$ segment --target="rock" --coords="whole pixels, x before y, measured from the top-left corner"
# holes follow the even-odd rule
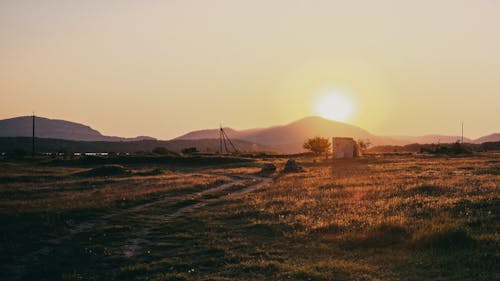
[[[303,170],[303,168],[294,160],[293,159],[289,159],[286,163],[283,172],[286,173],[291,173],[302,172]]]
[[[275,172],[277,168],[276,167],[275,165],[270,163],[268,163],[264,164],[261,168],[261,173],[266,174],[271,174]]]

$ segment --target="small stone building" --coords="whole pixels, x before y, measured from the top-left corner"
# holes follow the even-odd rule
[[[361,156],[361,152],[360,148],[358,144],[353,138],[345,137],[335,137],[333,138],[332,139],[332,152],[333,158],[352,158]]]

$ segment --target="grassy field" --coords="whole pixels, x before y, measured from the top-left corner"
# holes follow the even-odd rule
[[[450,157],[414,155],[396,156],[371,155],[360,159],[329,162],[307,158],[296,159],[305,166],[305,172],[292,174],[274,173],[271,180],[255,175],[263,162],[274,162],[280,171],[286,159],[277,158],[219,165],[189,167],[172,165],[127,163],[122,166],[82,165],[71,165],[6,161],[0,162],[0,250],[0,280],[499,280],[500,231],[500,153],[487,153],[461,157]]]

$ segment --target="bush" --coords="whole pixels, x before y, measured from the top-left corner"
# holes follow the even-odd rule
[[[461,249],[469,247],[473,245],[475,241],[469,234],[466,230],[461,227],[447,227],[440,229],[434,229],[426,233],[422,233],[415,238],[414,239],[414,245],[418,248],[428,249],[435,250],[448,250]]]
[[[366,247],[380,247],[387,246],[401,242],[408,238],[410,236],[406,228],[398,224],[388,223],[382,223],[369,231],[360,239],[359,244]]]
[[[157,147],[152,150],[152,151],[154,154],[165,155],[169,154],[169,151],[164,147]]]
[[[196,147],[187,147],[189,148],[185,148],[181,150],[182,154],[193,154],[198,153],[198,151]]]

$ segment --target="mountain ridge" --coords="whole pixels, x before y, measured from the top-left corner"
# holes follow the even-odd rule
[[[329,137],[352,137],[356,139],[369,139],[372,145],[405,145],[415,143],[448,143],[460,140],[461,136],[450,136],[435,134],[429,134],[421,136],[387,136],[375,135],[364,129],[350,124],[330,120],[316,116],[310,116],[282,125],[278,125],[265,128],[259,128],[240,130],[236,130],[229,127],[224,128],[225,133],[233,140],[241,140],[247,148],[252,146],[267,149],[272,148],[275,152],[290,153],[303,152],[302,145],[306,137],[318,136]],[[145,136],[133,138],[125,138],[113,136],[106,136],[89,126],[71,121],[41,117],[36,117],[36,137],[80,141],[90,141],[127,142],[157,139]],[[31,137],[32,116],[22,116],[0,120],[0,137]],[[219,129],[205,129],[192,131],[172,139],[168,141],[188,140],[192,141],[199,140],[200,145],[214,139],[219,139]],[[493,133],[476,139],[464,138],[464,142],[476,143],[500,141],[500,133]]]
[[[35,119],[35,136],[41,138],[47,138],[71,140],[82,141],[127,141],[150,140],[155,140],[155,138],[144,136],[140,136],[133,138],[126,138],[114,136],[107,136],[94,129],[87,125],[71,121],[56,119],[52,119],[36,116]],[[32,116],[21,116],[0,120],[0,137],[32,137]]]
[[[317,135],[328,137],[340,137],[344,136],[356,139],[369,139],[373,145],[405,145],[415,143],[449,143],[461,140],[461,136],[451,136],[439,134],[428,134],[421,136],[393,136],[375,135],[359,127],[345,123],[336,121],[332,121],[318,116],[310,116],[288,123],[288,124],[256,129],[248,129],[239,131],[229,127],[223,129],[230,138],[241,139],[275,147],[284,152],[298,152],[302,150],[302,144],[305,138]],[[189,132],[173,139],[194,139],[211,137],[214,138],[219,138],[219,129],[203,129]],[[500,134],[494,133],[477,139],[473,139],[464,137],[464,142],[476,143],[480,143],[484,140],[491,141],[500,141]],[[283,139],[279,144],[275,142],[276,138]],[[286,132],[291,129],[294,133]]]

